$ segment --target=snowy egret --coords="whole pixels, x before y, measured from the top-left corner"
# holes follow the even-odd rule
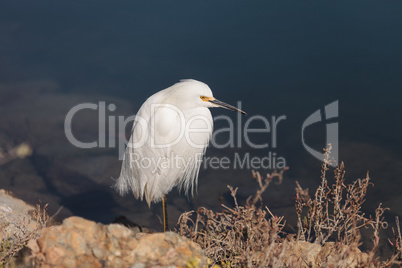
[[[164,231],[167,227],[166,202],[165,196],[175,186],[185,190],[186,194],[197,186],[198,175],[203,155],[207,146],[212,133],[213,122],[209,107],[220,107],[246,114],[237,108],[214,98],[211,89],[204,83],[190,79],[186,79],[154,94],[143,103],[135,117],[131,136],[125,151],[120,175],[114,186],[121,196],[131,191],[137,199],[145,198],[149,206],[153,202],[163,201]]]

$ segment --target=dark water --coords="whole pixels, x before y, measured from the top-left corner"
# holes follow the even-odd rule
[[[290,168],[282,185],[271,187],[265,195],[265,202],[279,214],[293,215],[294,180],[313,190],[319,183],[320,163],[304,149],[301,140],[301,126],[308,116],[332,102],[339,100],[339,116],[331,121],[339,123],[339,159],[345,161],[347,182],[364,177],[368,169],[375,185],[369,193],[365,209],[370,214],[380,201],[392,209],[386,216],[392,222],[395,215],[402,215],[402,181],[401,126],[402,105],[402,1],[396,1],[180,1],[81,1],[1,1],[0,6],[0,89],[1,117],[0,136],[3,147],[29,141],[36,151],[30,158],[14,160],[1,167],[0,187],[8,189],[29,202],[49,201],[52,212],[64,205],[60,217],[79,215],[96,221],[111,222],[116,216],[124,215],[144,225],[157,228],[160,205],[154,205],[150,212],[147,206],[131,197],[120,198],[110,189],[111,177],[117,178],[120,167],[117,148],[78,149],[68,142],[64,133],[64,119],[70,109],[79,103],[116,104],[116,111],[106,110],[106,118],[133,115],[148,96],[184,78],[192,78],[208,83],[217,98],[232,104],[241,101],[241,106],[250,116],[258,114],[266,118],[287,116],[277,127],[277,146],[272,146],[272,132],[250,135],[255,143],[270,142],[270,148],[254,149],[246,145],[239,132],[234,133],[236,140],[240,136],[243,145],[225,149],[209,148],[206,156],[234,158],[235,153],[262,156],[275,153],[277,157],[283,157]],[[208,168],[201,171],[198,194],[188,199],[174,191],[170,196],[171,225],[181,212],[203,206],[219,209],[219,196],[230,202],[226,185],[239,186],[239,198],[242,202],[256,187],[247,168],[222,170]],[[74,133],[81,141],[93,141],[98,139],[98,111],[88,110],[76,117],[73,126]],[[306,130],[306,142],[317,151],[326,146],[324,120]],[[237,115],[214,108],[213,115],[227,115],[236,120]],[[105,138],[116,141],[124,135],[116,130]],[[247,117],[233,123],[243,129]],[[229,137],[228,132],[216,137],[224,143]],[[264,127],[260,120],[249,125],[256,128]],[[216,122],[215,130],[226,126],[224,122]]]

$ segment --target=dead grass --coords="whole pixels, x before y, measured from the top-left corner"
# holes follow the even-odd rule
[[[345,168],[342,162],[334,171],[333,178],[328,178],[331,145],[325,151],[325,158],[321,171],[321,182],[312,199],[307,189],[303,189],[297,181],[295,202],[296,212],[298,219],[298,231],[294,234],[284,234],[283,229],[285,225],[285,218],[272,214],[268,207],[262,205],[262,193],[267,189],[274,178],[278,178],[278,183],[282,181],[284,170],[267,175],[265,179],[257,172],[253,172],[253,177],[257,180],[259,187],[255,195],[249,197],[244,206],[239,205],[236,196],[237,189],[228,186],[235,203],[233,208],[223,205],[222,212],[215,212],[203,207],[199,208],[196,212],[192,211],[182,214],[178,222],[177,231],[182,235],[186,236],[201,246],[211,261],[211,266],[218,264],[224,267],[390,267],[394,265],[401,266],[401,234],[398,217],[396,219],[397,229],[394,233],[394,239],[390,243],[394,248],[394,254],[385,261],[380,261],[377,255],[380,230],[387,228],[388,223],[384,221],[383,215],[386,210],[380,203],[373,215],[367,215],[362,212],[362,206],[365,200],[368,187],[372,185],[369,174],[363,179],[359,179],[349,184],[345,183]],[[362,254],[358,248],[361,244],[361,237],[360,232],[362,228],[372,228],[372,249]]]
[[[14,258],[27,244],[29,240],[33,239],[37,239],[40,235],[41,230],[46,227],[49,219],[47,212],[47,204],[43,206],[39,203],[29,216],[22,218],[16,218],[16,222],[11,221],[1,222],[0,227],[0,267],[7,267],[14,266],[16,260]],[[12,225],[13,233],[11,233],[5,229],[10,226],[8,225]]]
[[[333,181],[332,185],[328,185],[327,172],[331,161],[329,159],[331,147],[329,146],[326,150],[325,158],[321,170],[321,183],[316,191],[313,200],[308,194],[308,190],[303,190],[298,182],[296,182],[296,211],[298,218],[298,240],[313,241],[317,243],[323,244],[330,239],[348,245],[355,243],[359,236],[359,229],[369,226],[372,227],[376,236],[381,229],[387,228],[387,223],[383,220],[382,216],[386,209],[382,208],[380,203],[376,210],[374,217],[367,216],[361,211],[362,205],[364,203],[368,188],[371,184],[368,172],[364,179],[359,179],[350,184],[345,184],[344,174],[345,175],[344,163],[342,163],[335,169]]]

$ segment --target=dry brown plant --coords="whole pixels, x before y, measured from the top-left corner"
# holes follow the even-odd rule
[[[388,209],[384,208],[379,205],[375,212],[375,217],[365,215],[362,211],[362,204],[364,203],[368,188],[371,184],[368,172],[364,179],[359,179],[350,184],[345,184],[345,169],[343,161],[335,170],[333,184],[329,185],[327,177],[327,172],[331,161],[330,158],[331,145],[325,151],[325,156],[321,171],[321,183],[316,191],[313,200],[308,194],[308,190],[303,190],[298,182],[296,182],[296,211],[298,218],[298,240],[315,241],[313,242],[323,244],[330,239],[341,242],[346,245],[353,244],[358,237],[359,240],[359,230],[364,227],[371,226],[376,234],[381,229],[385,229],[388,225],[383,219],[383,213]]]
[[[16,261],[13,258],[20,250],[24,248],[31,239],[37,239],[40,235],[41,230],[46,227],[49,219],[47,212],[48,205],[46,204],[42,206],[40,202],[36,206],[35,210],[33,210],[30,216],[16,219],[19,222],[0,223],[0,237],[1,241],[0,248],[0,267],[3,267],[12,264]],[[13,225],[13,233],[10,233],[5,230],[8,225]]]
[[[298,220],[298,233],[285,235],[282,231],[285,225],[285,218],[274,215],[267,207],[262,205],[262,193],[267,190],[274,178],[278,178],[278,184],[283,180],[283,173],[286,169],[279,172],[275,171],[263,178],[259,172],[252,171],[253,176],[257,181],[259,188],[256,193],[248,198],[244,206],[239,205],[236,198],[237,188],[228,187],[234,200],[234,209],[224,205],[222,212],[215,212],[204,207],[199,208],[196,212],[192,211],[184,213],[180,216],[178,223],[178,232],[198,243],[205,251],[211,262],[211,266],[217,264],[223,267],[389,267],[401,264],[402,252],[400,224],[397,218],[397,231],[394,230],[394,241],[389,243],[394,247],[394,254],[385,261],[380,261],[376,254],[379,246],[379,232],[387,227],[383,214],[387,209],[380,204],[375,211],[375,216],[367,215],[362,211],[362,206],[365,200],[368,187],[372,184],[368,173],[364,179],[359,179],[349,184],[345,183],[345,168],[343,162],[335,169],[333,179],[327,179],[327,173],[331,161],[330,156],[331,144],[325,151],[325,157],[321,172],[321,182],[312,199],[308,193],[308,189],[303,189],[297,181],[295,203]],[[363,228],[372,228],[372,249],[366,253],[362,253],[358,248],[361,244],[361,236],[359,231]]]
[[[256,203],[262,201],[261,195],[268,187],[271,181],[277,176],[279,184],[282,180],[284,170],[279,172],[275,171],[263,179],[259,172],[253,172],[253,176],[257,181],[260,188],[256,193],[248,198],[244,207],[239,205],[236,196],[238,188],[234,188],[228,185],[235,204],[235,208],[230,208],[222,203],[223,208],[223,212],[214,212],[204,207],[199,208],[196,213],[196,217],[195,222],[191,217],[194,211],[183,213],[180,217],[178,223],[178,232],[182,235],[186,236],[201,245],[209,259],[214,263],[218,263],[226,267],[241,266],[264,266],[271,263],[271,256],[281,254],[276,245],[282,240],[281,236],[281,232],[285,224],[283,217],[276,216],[267,208],[257,207]]]
[[[392,246],[394,250],[394,253],[392,257],[389,261],[390,264],[397,263],[399,263],[402,267],[402,238],[400,225],[398,215],[397,217],[396,215],[395,220],[397,231],[396,233],[394,228],[392,228],[392,229],[394,237],[394,242],[392,242],[389,238],[388,241]]]

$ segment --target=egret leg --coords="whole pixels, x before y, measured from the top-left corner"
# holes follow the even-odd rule
[[[168,224],[167,209],[167,205],[166,200],[167,198],[165,194],[162,199],[163,213],[163,229],[165,233],[168,229]]]

